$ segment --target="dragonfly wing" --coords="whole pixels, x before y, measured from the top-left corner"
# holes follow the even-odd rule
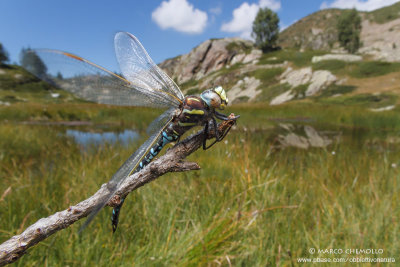
[[[123,76],[132,83],[137,84],[148,90],[159,91],[163,92],[179,104],[184,99],[184,95],[174,81],[163,71],[155,64],[137,38],[132,34],[125,32],[120,32],[115,35],[114,41],[116,56],[120,66]]]
[[[78,56],[65,52],[57,50],[39,49],[35,50],[29,50],[22,55],[23,61],[23,66],[29,71],[40,78],[51,83],[55,86],[70,92],[79,97],[94,102],[106,104],[128,106],[136,106],[161,107],[168,108],[172,105],[176,106],[175,102],[166,97],[164,93],[148,89],[133,83],[120,76]]]
[[[153,127],[150,133],[150,137],[128,158],[116,172],[111,179],[107,184],[108,192],[98,203],[94,211],[92,211],[88,218],[81,228],[80,232],[90,223],[97,214],[110,200],[115,194],[125,180],[129,175],[133,174],[139,163],[143,159],[150,149],[159,138],[162,132],[168,125],[176,111],[174,108],[170,108],[153,121],[151,125],[159,127]]]
[[[132,154],[118,170],[113,176],[109,182],[109,187],[119,186],[127,176],[131,175],[136,168],[139,163],[146,154],[151,147],[157,140],[157,138],[169,123],[172,119],[176,111],[176,108],[170,108],[162,114],[151,123],[147,131],[150,136],[145,143],[141,145],[139,149]]]

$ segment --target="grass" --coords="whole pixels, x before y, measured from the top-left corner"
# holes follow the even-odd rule
[[[395,4],[385,7],[378,9],[368,13],[368,17],[372,18],[374,22],[382,24],[391,21],[400,17],[399,15],[400,9],[400,5],[399,3],[395,3]]]
[[[369,108],[389,105],[397,99],[391,95],[345,95],[329,99],[324,96],[349,93],[354,89],[347,86],[332,86],[325,90],[316,102],[298,101],[272,107],[263,102],[236,105],[224,111],[241,115],[237,128],[231,131],[225,140],[207,151],[199,150],[187,159],[199,163],[202,169],[195,172],[168,174],[132,193],[122,209],[119,228],[115,235],[111,233],[109,208],[104,209],[82,235],[78,236],[79,222],[38,244],[18,261],[14,266],[93,266],[200,266],[204,265],[265,266],[298,266],[297,257],[309,257],[308,248],[326,249],[333,248],[369,248],[384,249],[383,257],[397,257],[400,247],[399,204],[400,177],[399,108],[383,112],[371,112]],[[118,107],[78,102],[72,103],[35,102],[31,101],[15,101],[9,106],[0,106],[0,242],[22,232],[25,228],[39,219],[64,209],[90,196],[113,175],[120,165],[143,141],[147,123],[157,116],[157,111],[151,109]],[[23,123],[72,121],[90,121],[97,124],[138,129],[143,139],[125,146],[121,144],[94,146],[84,151],[65,132],[66,126],[27,125]],[[277,146],[284,133],[275,129],[278,124],[289,128],[293,125],[312,127],[323,137],[324,132],[334,133],[341,140],[323,148],[304,149]],[[272,69],[252,73],[266,85],[258,100],[274,96],[288,89],[286,84],[276,84],[275,78],[282,70]],[[300,87],[295,90],[301,94],[305,88]],[[324,254],[312,257],[336,257]],[[308,138],[304,127],[302,138]],[[15,95],[21,97],[22,91]]]
[[[377,108],[389,106],[396,104],[397,96],[389,94],[357,94],[359,95],[344,96],[340,96],[333,98],[329,98],[322,100],[325,103],[329,103],[341,105],[352,106],[357,106],[357,105],[366,107],[371,108]]]
[[[215,264],[259,266],[282,265],[297,265],[296,257],[308,257],[308,248],[384,248],[384,256],[395,257],[400,246],[399,207],[400,172],[392,164],[400,164],[400,147],[390,142],[391,135],[365,129],[351,139],[352,131],[343,134],[341,143],[334,144],[325,149],[275,148],[276,140],[274,131],[267,130],[273,125],[271,118],[286,114],[286,118],[333,112],[320,106],[318,110],[305,106],[266,108],[257,104],[237,106],[232,110],[242,115],[238,129],[231,132],[225,141],[206,151],[199,151],[188,157],[203,166],[201,171],[166,175],[130,195],[122,211],[120,227],[115,235],[111,234],[109,222],[110,209],[104,209],[81,237],[77,233],[80,223],[60,232],[37,245],[17,262],[16,266],[48,265],[53,266],[78,265],[118,266],[139,265],[175,265],[186,266]],[[136,149],[137,143],[127,147],[107,145],[83,151],[59,129],[51,127],[8,124],[0,126],[1,194],[11,185],[11,193],[0,202],[0,241],[18,233],[38,219],[65,208],[90,195],[113,174],[123,160]],[[364,117],[370,119],[377,114],[364,112]],[[333,123],[333,131],[341,130]]]
[[[310,84],[308,83],[306,84],[300,85],[293,88],[292,91],[296,96],[296,98],[304,98],[305,96],[305,94]]]
[[[346,85],[342,85],[332,84],[322,91],[317,97],[318,98],[328,97],[337,96],[353,92],[356,88],[355,86]]]
[[[334,102],[328,102],[320,101],[312,103],[304,101],[294,101],[276,106],[267,106],[264,102],[238,105],[232,110],[226,112],[233,112],[241,115],[240,125],[247,127],[255,127],[255,124],[262,128],[269,128],[273,126],[273,122],[309,122],[332,125],[345,128],[356,128],[369,129],[377,131],[384,129],[400,130],[400,126],[398,118],[399,108],[384,112],[373,112],[369,110],[370,107],[365,102],[361,105],[341,105],[340,101]]]
[[[290,89],[290,86],[287,84],[276,84],[266,87],[263,86],[261,89],[263,91],[257,97],[256,101],[260,102],[269,101],[273,99],[275,97],[285,92]]]
[[[347,63],[345,61],[337,60],[323,60],[312,64],[312,67],[314,71],[317,70],[327,70],[332,72],[337,73],[341,70],[346,67]]]
[[[198,83],[200,83],[196,80],[192,79],[184,83],[180,84],[180,88],[183,90],[185,90],[185,89],[198,86]]]
[[[358,64],[358,68],[354,69],[351,73],[352,76],[358,78],[372,77],[379,76],[387,74],[391,72],[399,71],[400,69],[400,63],[394,63],[375,61],[370,61],[368,62],[359,62]]]
[[[284,61],[288,61],[293,63],[296,67],[302,67],[310,65],[312,57],[322,55],[328,53],[324,51],[312,50],[308,50],[301,52],[297,50],[291,49],[282,49],[284,50],[280,50],[264,54],[263,55],[260,59],[258,63],[259,64],[270,64],[283,63]],[[273,59],[271,63],[271,58],[275,58],[277,59]]]
[[[17,103],[9,106],[0,106],[0,121],[31,122],[51,122],[74,121],[90,121],[94,123],[115,124],[126,125],[124,126],[135,125],[138,127],[142,126],[146,121],[150,121],[156,117],[162,111],[146,108],[135,108],[117,107],[87,103],[71,103],[55,104],[21,103]],[[139,117],[144,120],[138,120]]]
[[[260,80],[264,88],[265,87],[266,87],[276,83],[279,81],[278,78],[279,75],[282,74],[283,70],[282,68],[273,68],[269,69],[258,69],[253,72],[247,73],[246,75],[255,77],[256,79]]]
[[[227,51],[231,53],[237,53],[244,52],[245,54],[249,54],[253,48],[253,46],[248,44],[244,42],[234,41],[235,42],[230,42],[226,47]]]
[[[5,74],[0,75],[0,101],[7,103],[25,102],[44,103],[60,103],[83,102],[72,95],[62,90],[57,89],[45,82],[38,79],[18,65],[4,65],[0,68]],[[53,97],[52,94],[57,94],[57,97]]]
[[[328,70],[337,75],[349,75],[356,78],[366,78],[380,76],[393,72],[400,71],[400,63],[396,63],[377,61],[346,62],[337,60],[325,60],[327,61],[322,61],[312,64],[313,70]]]

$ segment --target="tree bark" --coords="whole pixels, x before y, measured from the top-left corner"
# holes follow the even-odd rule
[[[55,233],[63,229],[68,227],[77,221],[87,216],[98,207],[99,204],[109,192],[107,184],[103,184],[99,190],[93,195],[87,199],[82,201],[75,205],[54,214],[46,218],[39,219],[38,221],[30,226],[22,233],[14,236],[0,245],[0,266],[14,262],[26,253],[27,249],[35,245]],[[114,206],[119,203],[119,199],[126,196],[127,194],[169,172],[180,172],[200,169],[199,164],[192,162],[181,161],[195,151],[202,145],[204,138],[204,130],[203,129],[180,142],[170,149],[162,156],[151,163],[142,170],[128,177],[120,186],[114,197],[111,199],[107,205]],[[221,122],[218,126],[218,134],[223,133],[234,125],[236,121],[235,115],[231,114],[228,121]],[[209,131],[207,135],[207,139],[215,138],[216,132]]]

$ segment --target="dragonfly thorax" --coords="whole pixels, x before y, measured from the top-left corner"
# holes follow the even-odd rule
[[[174,133],[180,136],[186,132],[186,131],[195,126],[204,124],[209,118],[212,114],[207,104],[198,96],[189,96],[185,97],[177,115],[176,114],[167,129],[168,134]]]

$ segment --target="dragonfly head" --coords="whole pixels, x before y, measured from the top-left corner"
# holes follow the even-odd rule
[[[203,92],[200,96],[205,103],[210,107],[217,109],[223,110],[226,106],[228,103],[228,98],[227,98],[225,90],[220,86],[219,86],[212,89],[209,89]]]

